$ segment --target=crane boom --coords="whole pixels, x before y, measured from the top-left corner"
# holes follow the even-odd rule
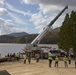
[[[49,25],[47,25],[41,33],[31,42],[32,47],[33,46],[37,46],[45,35],[49,32],[49,29],[51,31],[52,30],[52,26],[54,23],[61,15],[67,8],[68,10],[68,6],[65,6],[65,8],[52,20]]]

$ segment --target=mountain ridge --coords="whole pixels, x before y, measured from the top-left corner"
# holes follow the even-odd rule
[[[20,32],[18,33],[14,33],[3,35],[0,36],[0,43],[29,43],[33,40],[35,39],[38,34],[29,34],[25,32]],[[57,43],[59,38],[59,36],[60,28],[56,28],[54,29],[45,36],[41,41],[41,43],[47,43],[45,44],[53,43]],[[48,37],[47,38],[47,36],[48,36]],[[44,41],[45,40],[47,41]]]
[[[17,37],[21,37],[29,35],[28,33],[24,32],[15,32],[17,33],[13,33],[2,35],[0,35],[1,36],[10,36]]]

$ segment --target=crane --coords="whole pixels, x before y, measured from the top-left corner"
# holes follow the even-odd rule
[[[40,42],[43,38],[45,35],[46,37],[46,34],[52,30],[52,26],[56,20],[60,17],[65,10],[69,8],[68,7],[67,4],[60,13],[48,24],[38,36],[29,44],[26,44],[26,46],[24,50],[31,50],[36,49]]]

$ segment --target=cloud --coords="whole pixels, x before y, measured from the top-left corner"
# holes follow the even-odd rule
[[[7,34],[11,33],[13,30],[14,24],[11,22],[13,21],[5,20],[2,18],[0,18],[0,35]]]
[[[3,34],[9,34],[9,33],[13,33],[13,32],[23,32],[23,31],[28,31],[28,28],[26,26],[27,23],[24,21],[18,16],[16,14],[13,14],[13,13],[9,12],[9,10],[16,12],[16,13],[22,14],[22,15],[27,15],[27,16],[30,16],[31,14],[30,12],[24,12],[24,11],[20,11],[20,10],[16,9],[14,7],[9,4],[7,2],[6,5],[4,5],[4,0],[0,0],[0,5],[1,7],[0,7],[0,15],[5,16],[3,14],[7,14],[7,17],[11,17],[11,20],[8,19],[6,20],[0,17],[0,35],[3,35]],[[7,5],[7,8],[6,8],[6,5]],[[5,8],[3,8],[5,6]],[[7,8],[9,8],[7,9]],[[8,10],[8,9],[10,9]]]
[[[28,28],[27,27],[21,28],[15,27],[13,28],[14,32],[28,32]]]
[[[0,8],[0,15],[5,14],[7,14],[8,13],[6,9],[4,8]]]
[[[25,22],[16,15],[9,12],[8,15],[18,24],[22,25],[26,25],[28,23]]]
[[[7,14],[8,17],[11,17],[11,20],[9,20],[7,19],[6,21],[5,19],[2,18],[0,18],[0,35],[3,35],[3,34],[9,34],[9,33],[13,33],[13,32],[28,31],[28,28],[26,27],[25,26],[27,23],[22,20],[21,18],[19,18],[19,16],[17,16],[16,14],[11,13],[11,12],[7,11],[7,9],[6,8],[0,8],[0,15]],[[24,28],[21,28],[20,26],[22,25],[24,25]],[[19,25],[19,27],[16,27],[17,25]],[[15,24],[13,22],[15,22]],[[12,22],[12,21],[14,21]],[[22,26],[23,27],[23,26]]]
[[[35,4],[39,3],[39,0],[21,0],[21,3],[33,4]]]
[[[49,21],[53,19],[53,17],[45,16],[40,12],[38,13],[36,13],[32,15],[31,16],[30,22],[31,20],[34,24],[36,29],[40,31],[38,32],[41,32],[45,26],[49,24],[51,22]]]
[[[7,11],[8,10],[4,8],[0,8],[0,15],[4,14],[8,14],[10,18],[11,17],[16,23],[23,25],[24,25],[28,24],[25,22],[16,15],[11,13]]]
[[[72,6],[76,6],[76,0],[63,0],[65,1],[61,0],[21,0],[25,3],[30,4],[35,4],[35,3],[39,4],[52,5],[67,5]]]
[[[3,7],[4,3],[4,0],[0,0],[0,7]]]
[[[36,29],[40,30],[38,31],[40,32],[43,27],[48,24],[49,24],[49,23],[53,18],[54,20],[55,15],[56,17],[58,13],[67,5],[68,5],[69,9],[63,13],[63,15],[61,15],[61,17],[54,23],[53,28],[55,28],[59,26],[61,26],[61,24],[64,19],[65,14],[64,13],[67,12],[65,13],[69,12],[69,14],[72,10],[76,10],[76,0],[22,0],[23,3],[27,4],[31,4],[36,5],[34,4],[38,5],[38,8],[36,8],[40,11],[37,13],[33,13],[35,14],[31,15],[31,19],[30,19],[34,24]],[[47,17],[46,18],[46,16],[47,16]]]
[[[27,12],[22,11],[15,8],[11,5],[7,3],[5,3],[7,7],[6,8],[17,13],[21,14],[25,16],[27,15],[30,16],[31,14],[29,11]]]
[[[12,20],[5,20],[2,18],[0,18],[0,35],[8,34],[16,32],[28,32],[28,28],[26,27],[22,28],[20,27],[16,27],[16,25],[12,23]]]
[[[11,17],[12,20],[4,20],[0,19],[0,22],[3,26],[0,25],[0,30],[1,28],[0,32],[3,33],[8,32],[9,34],[9,30],[11,32],[15,31],[13,32],[22,31],[28,31],[28,28],[27,27],[24,28],[20,27],[22,28],[18,28],[22,25],[26,25],[25,26],[27,25],[27,22],[22,20],[19,16],[15,15],[18,14],[21,14],[25,16],[29,16],[31,22],[32,21],[34,23],[35,27],[35,29],[39,31],[40,33],[44,27],[49,24],[52,19],[54,19],[55,15],[56,17],[57,15],[65,6],[65,5],[69,5],[69,8],[67,12],[69,12],[73,10],[76,10],[76,0],[21,0],[22,3],[29,4],[29,8],[31,3],[33,6],[33,4],[38,6],[37,11],[38,9],[38,12],[31,14],[33,13],[29,13],[33,11],[28,12],[30,11],[25,12],[27,11],[23,11],[18,9],[6,2],[5,1],[5,5],[4,4],[4,0],[0,0],[0,8],[1,6],[0,11],[0,15],[4,14],[8,14],[8,17]],[[62,20],[63,22],[64,16],[65,15],[61,15],[61,17],[55,22],[53,26],[54,26],[54,28],[61,25]],[[15,24],[15,27],[12,22],[12,21],[16,23],[18,25],[20,26],[18,27],[17,28]],[[11,30],[7,29],[9,28],[13,29]],[[15,14],[12,13],[14,12],[15,13],[17,13]],[[3,6],[5,6],[5,7],[4,9]],[[11,12],[9,12],[10,9]],[[27,20],[29,20],[28,18]]]
[[[72,11],[74,8],[75,11],[76,9],[76,0],[21,0],[26,4],[38,4],[40,10],[45,14],[53,12],[58,12],[64,7],[67,5],[69,6],[69,9],[67,10]],[[73,9],[72,9],[72,8],[73,8]]]
[[[61,11],[63,7],[61,7],[54,5],[49,5],[39,4],[39,10],[43,12],[45,14],[56,13],[60,11],[60,9]],[[47,10],[47,8],[48,8],[48,9]]]
[[[31,16],[30,22],[31,21],[34,23],[35,27],[38,31],[40,33],[44,28],[45,27],[56,17],[59,13],[49,14],[51,15],[44,15],[40,10],[39,12],[32,15]],[[55,28],[61,26],[62,23],[64,19],[62,19],[66,16],[63,15],[61,16],[60,17],[55,23],[54,23],[52,27]]]

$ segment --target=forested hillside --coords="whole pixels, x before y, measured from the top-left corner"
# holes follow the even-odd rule
[[[0,43],[28,43],[32,42],[32,40],[39,34],[30,34],[20,37],[16,37],[12,35],[13,36],[8,35],[4,35],[0,36]],[[58,41],[60,28],[55,28],[57,29],[52,30],[52,32],[48,33],[41,41],[40,43],[47,44],[56,44]]]

